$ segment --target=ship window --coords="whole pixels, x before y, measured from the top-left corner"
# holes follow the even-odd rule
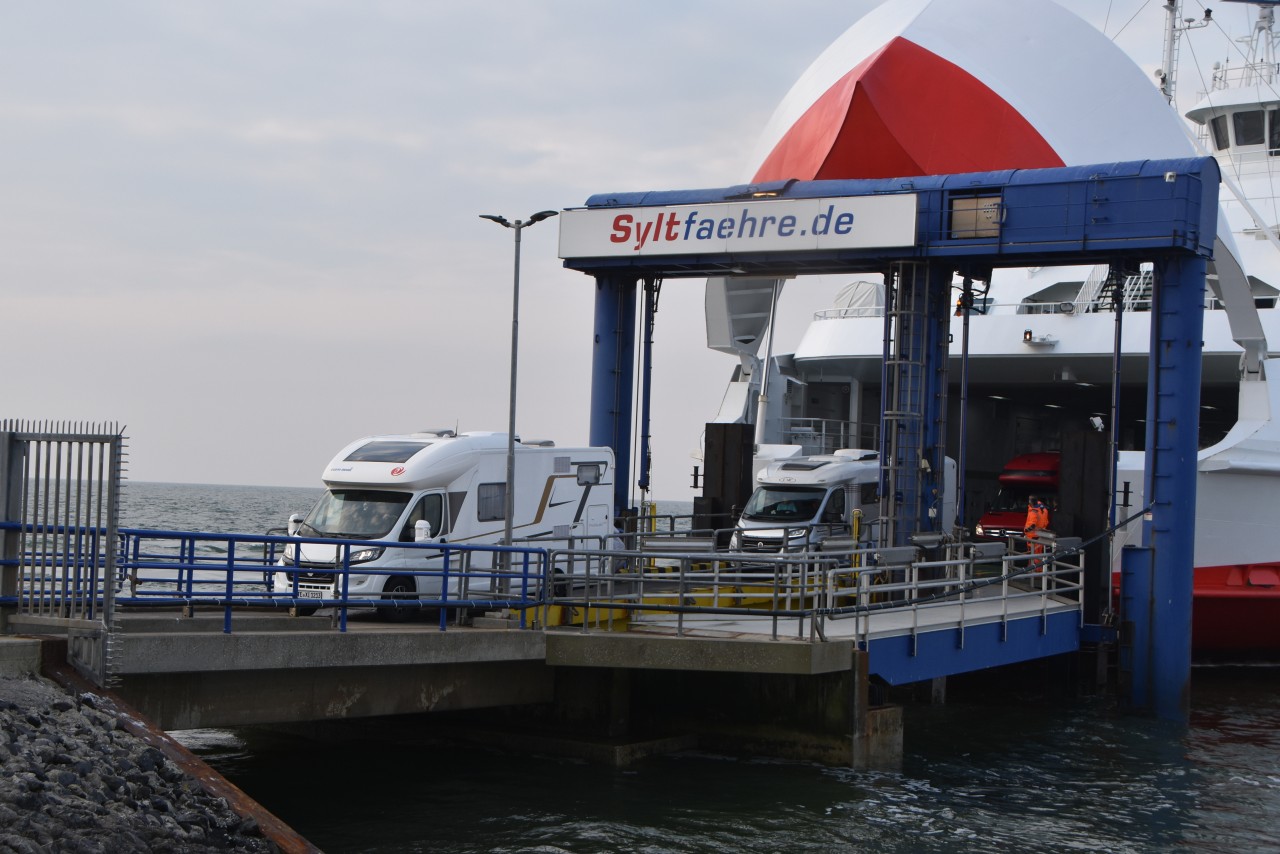
[[[1229,143],[1226,115],[1218,115],[1211,120],[1210,125],[1216,151],[1228,149]]]
[[[1268,115],[1268,128],[1269,132],[1268,141],[1268,149],[1271,156],[1276,156],[1280,155],[1280,109],[1271,108],[1267,111]]]
[[[1251,110],[1234,113],[1233,118],[1235,141],[1238,146],[1253,145],[1259,145],[1264,143],[1264,115],[1262,110]]]
[[[505,519],[505,482],[479,484],[477,491],[477,507],[478,521],[496,521]]]

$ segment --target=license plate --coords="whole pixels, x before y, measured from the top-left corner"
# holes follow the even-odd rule
[[[316,599],[321,599],[325,598],[326,590],[314,588],[299,588],[299,598]]]

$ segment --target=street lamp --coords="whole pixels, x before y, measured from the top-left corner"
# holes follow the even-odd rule
[[[504,545],[511,546],[513,542],[514,495],[515,475],[515,444],[517,365],[520,263],[521,230],[556,215],[559,211],[545,210],[529,216],[527,220],[516,219],[513,223],[498,215],[480,215],[480,217],[514,230],[514,259],[512,325],[510,364],[509,420],[504,517]],[[510,565],[510,553],[504,557],[504,565]]]

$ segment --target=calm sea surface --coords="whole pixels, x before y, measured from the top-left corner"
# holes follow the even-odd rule
[[[327,852],[826,852],[1163,852],[1280,852],[1280,668],[1197,668],[1193,675],[1193,714],[1189,728],[1120,715],[1099,701],[1053,706],[968,698],[938,707],[908,706],[905,719],[905,760],[901,772],[858,772],[793,762],[692,753],[656,758],[625,770],[608,769],[547,756],[510,755],[495,751],[409,747],[369,739],[367,733],[320,741],[253,730],[198,730],[178,735],[222,773]],[[261,532],[308,508],[319,490],[131,483],[125,491],[122,524],[132,527]]]

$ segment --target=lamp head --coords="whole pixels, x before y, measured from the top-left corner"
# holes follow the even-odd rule
[[[552,210],[543,210],[532,215],[528,218],[527,223],[530,224],[536,223],[551,217],[557,216],[559,212]]]
[[[479,215],[480,217],[494,222],[504,227],[509,228],[511,227],[511,223],[502,216],[494,215]]]

